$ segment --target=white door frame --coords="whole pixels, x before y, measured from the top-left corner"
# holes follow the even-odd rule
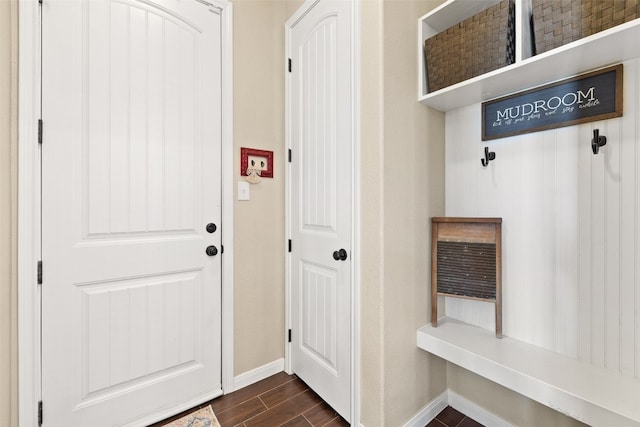
[[[41,350],[40,346],[41,294],[37,279],[37,264],[41,256],[41,172],[40,168],[41,152],[38,142],[38,121],[40,117],[41,71],[41,7],[47,7],[47,0],[40,6],[37,0],[19,0],[19,85],[18,89],[19,109],[18,144],[18,294],[19,416],[19,426],[24,427],[34,427],[38,425],[37,409],[41,396]],[[233,106],[232,3],[227,0],[194,0],[221,10],[222,74],[222,244],[226,253],[222,259],[222,378],[223,393],[232,393],[234,385],[233,345],[233,190]],[[44,415],[46,421],[46,401]],[[44,275],[46,284],[46,265]],[[166,414],[157,414],[160,418]]]
[[[352,265],[351,274],[351,425],[360,426],[360,267],[361,263],[360,254],[360,98],[360,5],[358,1],[350,1],[352,9],[351,35],[352,47],[351,67],[352,132],[351,136],[352,158],[352,175],[351,180],[352,200],[351,219],[352,225],[351,248],[351,261]],[[293,26],[315,6],[320,0],[306,0],[302,6],[285,22],[285,92],[285,145],[287,149],[291,149],[291,135],[290,131],[291,115],[290,107],[291,91],[291,75],[288,71],[286,63],[291,56],[291,33]],[[288,331],[291,327],[291,254],[287,253],[285,259],[285,332],[285,371],[291,374],[291,345],[288,341]],[[285,248],[291,235],[291,165],[287,164],[285,172],[285,233],[284,239]]]

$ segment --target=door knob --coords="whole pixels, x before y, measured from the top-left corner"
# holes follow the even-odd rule
[[[340,249],[338,250],[333,252],[333,257],[335,261],[341,260],[343,261],[347,259],[347,251],[344,249]]]
[[[208,223],[206,227],[206,231],[209,233],[214,233],[217,229],[217,228],[216,224],[212,223]]]
[[[206,254],[209,256],[214,256],[218,254],[218,250],[215,246],[211,245],[206,248]]]

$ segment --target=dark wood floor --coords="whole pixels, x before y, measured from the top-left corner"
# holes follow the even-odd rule
[[[453,408],[449,406],[436,416],[436,418],[429,423],[426,427],[484,427],[483,425]]]
[[[284,426],[288,427],[315,426],[331,427],[348,426],[349,424],[343,419],[302,381],[294,375],[290,376],[282,372],[237,391],[205,403],[198,407],[204,407],[210,403],[222,427],[252,427],[256,426],[269,427],[275,427]],[[159,427],[184,415],[184,413],[155,424],[150,427]]]
[[[277,374],[230,394],[222,396],[176,416],[155,424],[149,427],[161,427],[167,423],[179,418],[194,410],[211,405],[222,427],[311,427],[342,427],[350,425],[341,417],[302,381],[294,375],[287,375],[284,371]],[[451,407],[447,407],[432,421],[424,427],[483,427],[482,425]]]

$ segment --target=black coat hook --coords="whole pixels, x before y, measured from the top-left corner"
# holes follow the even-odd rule
[[[487,145],[484,150],[484,158],[480,160],[483,167],[484,167],[488,166],[489,162],[493,160],[495,160],[495,152],[491,152],[490,153],[489,148]]]
[[[593,133],[594,137],[591,141],[591,145],[592,149],[594,155],[598,154],[599,150],[599,148],[605,145],[607,140],[606,136],[600,135],[599,134],[599,129],[594,129]]]

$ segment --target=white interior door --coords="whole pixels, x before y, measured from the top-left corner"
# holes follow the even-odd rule
[[[209,256],[204,251],[209,246],[221,247],[221,11],[197,1],[143,0],[47,1],[43,5],[42,115],[44,123],[42,186],[42,257],[44,266],[42,292],[42,390],[45,426],[65,427],[143,425],[163,413],[221,395],[221,255]],[[215,223],[218,229],[211,233],[206,230],[207,223]]]
[[[292,342],[290,350],[292,370],[348,421],[350,417],[351,381],[351,305],[352,172],[351,1],[319,1],[293,25],[290,34],[290,51],[292,63],[290,78],[290,142],[292,150],[290,181],[290,226],[292,241],[290,268]]]

